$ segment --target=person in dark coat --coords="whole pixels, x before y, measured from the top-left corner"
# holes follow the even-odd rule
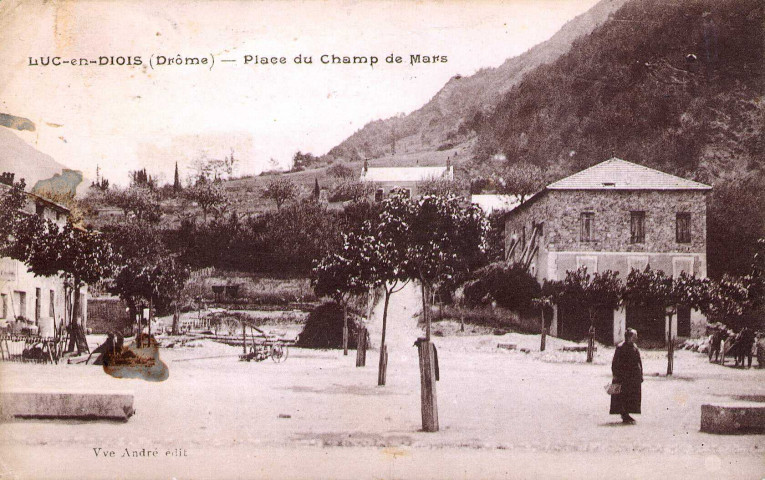
[[[612,363],[613,383],[621,385],[621,393],[611,395],[610,414],[620,414],[624,423],[634,424],[635,420],[631,417],[630,413],[641,414],[641,385],[643,381],[643,371],[640,353],[635,343],[637,339],[637,331],[633,329],[628,329],[625,335],[625,341],[616,348]]]

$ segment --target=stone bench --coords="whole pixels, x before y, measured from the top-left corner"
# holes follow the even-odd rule
[[[732,402],[724,404],[702,404],[701,409],[701,431],[706,433],[729,434],[765,433],[765,403],[753,402]]]
[[[517,344],[505,343],[498,343],[497,346],[497,348],[501,349],[512,350],[516,350],[517,346]]]
[[[17,390],[0,392],[0,420],[15,418],[43,418],[66,419],[101,420],[116,420],[127,421],[135,412],[133,407],[134,397],[133,392],[106,392],[102,393],[59,391],[31,391]]]

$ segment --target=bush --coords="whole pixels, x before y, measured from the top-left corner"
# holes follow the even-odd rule
[[[342,307],[334,302],[329,302],[316,307],[309,315],[298,342],[297,346],[305,348],[332,349],[337,349],[342,348],[343,332],[343,326]],[[358,325],[349,312],[348,319],[349,335],[348,348],[356,349],[356,341],[358,329]]]
[[[520,266],[516,265],[508,266],[501,262],[497,262],[482,268],[475,273],[474,279],[466,284],[464,289],[466,304],[475,306],[482,305],[495,301],[501,307],[516,311],[525,311],[531,307],[531,301],[540,294],[541,289],[536,279]]]

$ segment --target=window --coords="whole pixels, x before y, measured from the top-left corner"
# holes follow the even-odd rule
[[[384,195],[384,191],[382,188],[378,188],[375,192],[375,197],[374,197],[376,202],[381,202],[383,199]]]
[[[44,216],[44,209],[45,211],[44,205],[40,204],[36,204],[35,208],[36,212],[36,214],[40,216]]]
[[[26,317],[26,292],[18,291],[14,291],[14,300],[16,305],[15,314],[18,317]]]
[[[411,196],[411,189],[407,189],[402,189],[404,197],[404,198],[409,199]]]
[[[637,243],[645,243],[645,211],[631,211],[630,214],[630,243],[636,244]]]
[[[54,290],[50,290],[49,295],[50,302],[49,303],[49,317],[54,318],[55,316],[55,292]]]
[[[677,213],[676,218],[676,239],[677,243],[691,243],[691,213]]]
[[[594,237],[594,212],[583,212],[580,216],[580,242],[589,242],[593,241]]]

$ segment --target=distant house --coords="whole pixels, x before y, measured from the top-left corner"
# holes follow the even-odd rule
[[[544,279],[563,280],[567,272],[584,265],[590,273],[608,270],[618,271],[623,281],[632,269],[652,268],[676,276],[683,271],[698,277],[707,277],[706,236],[706,195],[712,187],[616,158],[612,158],[547,186],[524,203],[507,214],[505,225],[505,253],[507,262],[522,262],[541,283]],[[609,343],[622,341],[625,329],[631,326],[639,330],[641,339],[662,341],[667,327],[661,320],[664,314],[648,307],[633,307],[610,312],[599,312],[596,329],[600,342]],[[574,339],[583,338],[590,324],[580,313],[557,307],[552,319],[546,319],[553,335]],[[681,337],[701,336],[707,320],[698,312],[681,308],[673,319],[673,330]]]
[[[37,277],[28,271],[26,265],[10,258],[0,257],[0,326],[4,327],[18,318],[22,317],[37,326],[40,333],[46,336],[52,336],[54,321],[56,325],[64,318],[65,303],[64,280],[60,277]],[[34,194],[27,192],[27,201],[23,211],[31,215],[39,215],[63,227],[69,214],[69,209],[61,205]],[[82,287],[80,294],[81,307],[78,319],[85,327],[87,320],[87,287]],[[0,184],[0,194],[4,194],[13,182],[13,176],[5,176]]]
[[[374,196],[375,201],[381,201],[389,195],[394,189],[402,189],[412,198],[419,196],[419,185],[426,181],[439,180],[453,181],[454,177],[454,171],[449,159],[446,166],[416,167],[369,167],[366,159],[359,181],[373,183],[375,187]]]

